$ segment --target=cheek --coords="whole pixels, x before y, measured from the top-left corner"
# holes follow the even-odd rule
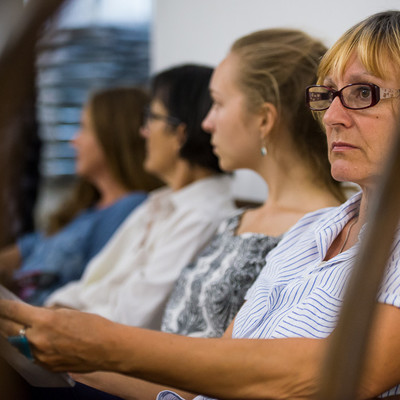
[[[149,134],[146,139],[146,145],[148,156],[152,153],[153,153],[155,148],[156,148],[157,142],[157,140],[156,135],[152,134]]]
[[[229,108],[220,108],[219,110],[214,113],[214,116],[213,121],[214,125],[217,129],[217,131],[221,131],[224,132],[228,131],[234,127],[235,123],[235,113]]]
[[[148,152],[148,158],[156,162],[163,162],[173,157],[173,151],[171,142],[166,138],[160,135],[161,136],[154,136],[150,139],[149,143]]]

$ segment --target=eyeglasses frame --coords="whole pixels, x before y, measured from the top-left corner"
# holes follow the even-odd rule
[[[157,120],[164,121],[169,124],[176,127],[177,126],[181,124],[182,122],[179,118],[171,116],[163,115],[156,113],[152,112],[149,106],[144,109],[144,119],[145,123],[148,123],[148,121],[153,120]]]
[[[391,98],[394,98],[400,95],[400,89],[391,89],[381,88],[375,84],[358,82],[358,83],[349,84],[343,87],[339,90],[336,90],[330,87],[323,85],[313,85],[307,86],[305,91],[306,101],[307,106],[313,111],[324,111],[328,109],[336,97],[339,97],[341,103],[345,108],[353,110],[360,110],[372,107],[376,105],[380,100]],[[370,87],[372,96],[371,104],[365,107],[353,107],[347,106],[344,102],[342,95],[342,91],[348,87],[355,86],[358,85],[362,85]],[[328,107],[324,108],[314,108],[310,106],[310,89],[320,87],[324,88],[328,90],[328,92],[333,93],[332,99]]]

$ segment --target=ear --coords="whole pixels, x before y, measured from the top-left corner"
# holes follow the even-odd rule
[[[259,125],[261,140],[265,140],[275,126],[277,122],[278,118],[278,112],[276,107],[272,103],[266,102],[260,108],[259,114],[260,116]]]
[[[186,124],[184,123],[180,123],[175,129],[174,135],[176,136],[177,142],[180,149],[186,141],[187,136],[186,131]]]

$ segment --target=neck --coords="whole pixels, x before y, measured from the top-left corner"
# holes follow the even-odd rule
[[[129,193],[129,190],[110,176],[107,176],[97,180],[95,184],[100,193],[100,198],[97,204],[97,207],[102,208],[109,206],[117,201]]]
[[[374,195],[374,190],[362,187],[362,195],[360,203],[360,206],[358,214],[358,221],[356,225],[354,230],[358,232],[359,232],[367,220],[367,218],[369,207],[369,203],[371,199]]]
[[[255,171],[260,174],[268,185],[268,195],[266,204],[273,207],[278,207],[295,211],[301,213],[306,213],[320,208],[339,205],[340,202],[335,197],[325,186],[308,163],[304,162],[304,157],[300,154],[292,139],[293,134],[282,124],[271,135],[271,139],[268,145],[268,154],[264,157],[260,156],[259,161],[256,165]]]
[[[196,165],[192,165],[185,160],[179,160],[173,173],[168,177],[164,179],[164,180],[172,190],[176,191],[190,184],[200,180],[214,175],[214,172],[206,168]]]
[[[289,157],[288,162],[281,158],[278,160],[271,159],[265,160],[265,164],[261,174],[268,186],[268,197],[266,203],[270,206],[296,210],[304,213],[325,207],[339,205],[339,202],[331,192],[327,190],[315,176],[314,172],[300,160]]]

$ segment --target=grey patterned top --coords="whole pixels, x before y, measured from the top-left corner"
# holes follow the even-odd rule
[[[264,265],[267,253],[277,245],[281,237],[272,237],[256,233],[235,234],[244,210],[223,221],[211,242],[203,251],[194,262],[185,267],[175,285],[168,302],[165,310],[161,327],[162,331],[190,336],[203,337],[220,337],[229,325],[243,303],[245,294],[256,278]]]

